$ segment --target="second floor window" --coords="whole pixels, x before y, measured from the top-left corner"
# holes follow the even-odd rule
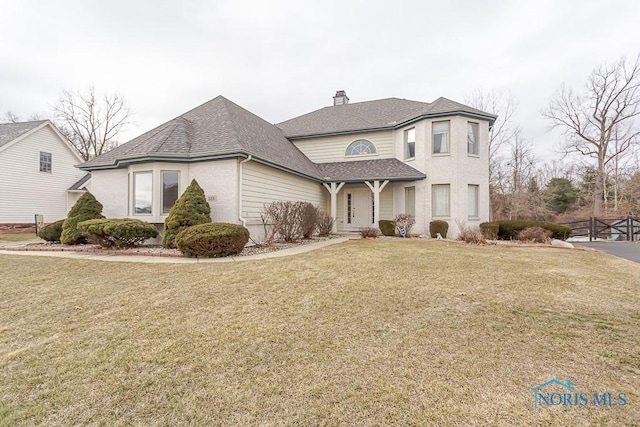
[[[51,173],[52,171],[52,153],[40,152],[40,159],[39,168],[40,172]]]
[[[450,152],[449,141],[449,121],[443,121],[441,122],[434,122],[432,126],[433,133],[432,137],[433,147],[433,154],[442,154]]]
[[[467,142],[468,154],[478,155],[479,151],[478,150],[478,124],[476,123],[468,122],[467,138]]]
[[[373,143],[367,140],[363,139],[359,139],[351,143],[346,149],[345,156],[352,156],[363,155],[376,154],[377,152],[375,147]]]
[[[410,159],[415,158],[415,128],[405,130],[405,159]]]

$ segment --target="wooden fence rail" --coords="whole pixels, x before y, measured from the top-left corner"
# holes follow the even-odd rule
[[[600,218],[594,217],[561,223],[572,228],[571,237],[588,237],[590,242],[599,238],[620,241],[640,241],[640,219],[632,216],[618,218]]]

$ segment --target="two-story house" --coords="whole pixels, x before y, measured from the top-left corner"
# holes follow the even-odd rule
[[[82,159],[65,138],[49,120],[0,124],[0,224],[34,224],[35,215],[41,215],[46,223],[65,218],[70,208],[88,184],[89,175],[78,170],[75,166],[82,163]]]
[[[242,223],[250,230],[254,239],[261,240],[264,230],[261,214],[265,204],[278,200],[307,201],[323,208],[336,219],[335,231],[356,231],[363,227],[377,226],[379,219],[392,219],[398,213],[410,213],[416,216],[415,233],[427,234],[430,220],[441,219],[450,223],[450,236],[456,236],[459,222],[472,226],[488,219],[488,135],[495,116],[443,98],[427,103],[394,98],[349,104],[345,91],[338,91],[331,106],[273,125],[226,99],[220,96],[80,166],[83,170],[92,172],[92,193],[105,205],[104,214],[108,217],[135,217],[159,225],[163,223],[172,205],[193,178],[197,179],[212,206],[212,220]]]

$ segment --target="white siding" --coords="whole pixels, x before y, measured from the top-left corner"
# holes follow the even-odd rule
[[[260,215],[266,205],[274,201],[305,201],[320,207],[326,206],[326,199],[328,193],[321,184],[289,173],[254,162],[248,162],[243,165],[242,214],[248,225],[263,225]]]
[[[314,162],[319,163],[346,161],[352,161],[383,158],[390,158],[394,157],[394,150],[393,131],[382,131],[344,135],[323,137],[299,140],[292,141],[302,152]],[[378,153],[374,155],[352,156],[345,156],[345,150],[350,144],[359,139],[365,139],[371,141],[375,146]]]
[[[66,190],[86,174],[73,166],[82,162],[50,126],[45,126],[25,138],[5,147],[0,153],[0,223],[23,223],[34,222],[34,214],[44,215],[44,222],[48,223],[65,218],[69,208]],[[39,172],[40,151],[52,154],[52,168],[51,173]]]
[[[345,227],[346,208],[345,203],[345,194],[351,190],[361,189],[362,190],[371,191],[369,187],[364,184],[348,184],[341,189],[337,196],[337,227],[338,231],[345,231],[347,227]],[[380,194],[380,219],[394,219],[394,192],[392,183],[388,183]],[[378,223],[373,225],[378,228]],[[370,196],[373,200],[373,195]]]

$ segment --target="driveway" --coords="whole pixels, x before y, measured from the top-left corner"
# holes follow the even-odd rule
[[[640,263],[640,242],[575,242],[573,244],[592,248],[598,250],[623,258],[639,263]]]

